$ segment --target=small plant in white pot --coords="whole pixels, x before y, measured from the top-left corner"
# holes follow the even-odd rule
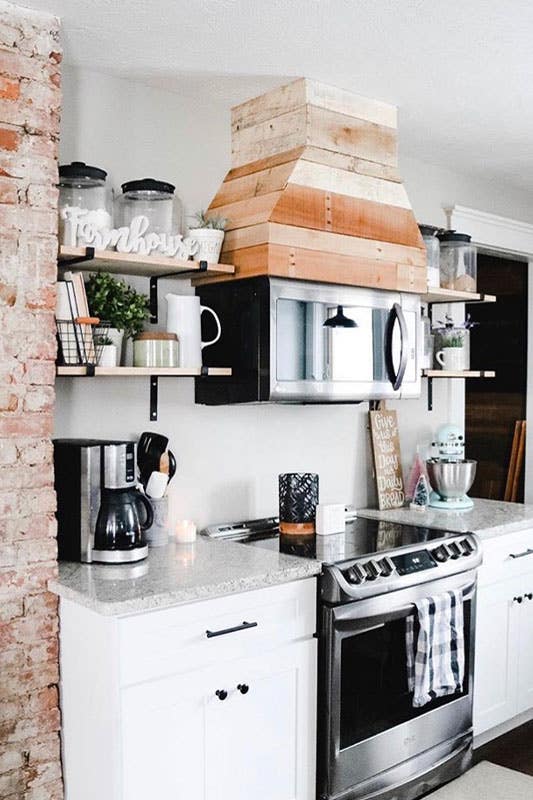
[[[88,303],[91,314],[106,323],[106,329],[100,332],[96,330],[96,335],[105,335],[116,348],[118,365],[121,361],[123,338],[132,338],[143,330],[144,323],[149,315],[149,302],[147,296],[138,292],[124,281],[116,278],[109,273],[101,272],[91,274],[86,284],[86,290]]]
[[[199,245],[194,257],[198,261],[206,261],[210,263],[218,263],[224,237],[224,233],[227,222],[225,218],[219,216],[211,215],[204,211],[199,211],[195,216],[196,225],[190,229],[189,234],[191,239]]]
[[[98,355],[98,366],[111,368],[117,366],[117,347],[108,336],[96,334],[94,340],[96,351]]]

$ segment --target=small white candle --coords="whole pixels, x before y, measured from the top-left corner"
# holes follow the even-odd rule
[[[196,524],[190,520],[181,520],[176,523],[175,532],[176,541],[179,543],[189,543],[195,541],[197,529]]]

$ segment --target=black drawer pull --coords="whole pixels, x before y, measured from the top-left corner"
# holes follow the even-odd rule
[[[249,687],[248,685],[243,683],[244,684],[238,684],[237,687],[238,691],[242,694],[244,695],[248,693],[249,689]]]
[[[206,630],[206,634],[207,638],[211,638],[228,634],[235,632],[252,628],[257,627],[258,623],[256,622],[248,622],[244,621],[241,625],[225,629],[214,631]]]
[[[515,559],[521,558],[533,554],[533,549],[529,548],[527,550],[517,554],[513,554],[513,553],[509,554],[509,557]]]
[[[522,596],[518,596],[513,598],[513,602],[518,602],[516,603],[521,604],[522,603],[524,598]]]
[[[228,694],[226,690],[216,690],[215,694],[218,698],[219,700],[223,701],[227,698]]]
[[[526,593],[525,596],[528,600],[533,600],[533,593]]]

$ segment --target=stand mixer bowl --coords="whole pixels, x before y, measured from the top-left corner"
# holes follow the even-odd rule
[[[443,500],[458,500],[465,497],[472,485],[476,474],[477,462],[473,460],[451,461],[447,461],[436,459],[429,459],[426,463],[428,475],[432,487]]]

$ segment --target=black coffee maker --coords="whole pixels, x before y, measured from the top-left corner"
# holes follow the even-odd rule
[[[145,559],[149,552],[144,533],[153,523],[153,510],[148,498],[136,489],[136,443],[129,441],[106,441],[90,439],[60,439],[54,441],[55,484],[58,503],[58,544],[59,558],[63,560],[110,563],[129,563]]]

